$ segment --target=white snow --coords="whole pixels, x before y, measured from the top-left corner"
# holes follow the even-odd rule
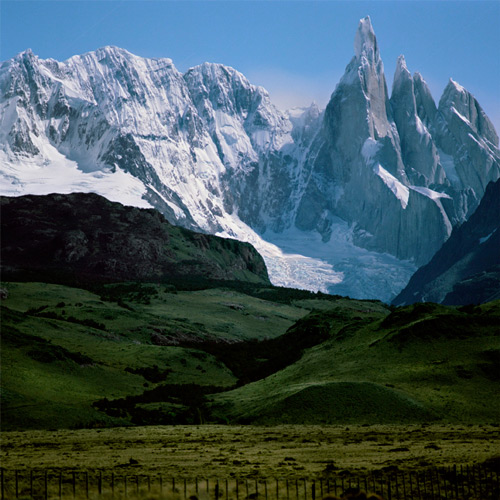
[[[451,110],[456,115],[465,123],[470,127],[472,126],[469,120],[463,115],[454,107],[452,105]]]
[[[412,262],[400,260],[388,254],[374,252],[355,246],[352,242],[352,228],[344,221],[337,219],[333,222],[331,239],[326,243],[321,240],[321,236],[315,232],[306,232],[293,228],[281,233],[265,233],[263,237],[280,248],[286,258],[286,270],[292,272],[292,276],[300,275],[302,281],[308,280],[311,284],[322,283],[320,290],[334,294],[347,295],[353,298],[378,299],[389,302],[403,289],[416,269]],[[279,260],[274,263],[275,276],[271,275],[272,280],[277,282],[283,279],[283,263]],[[306,263],[295,256],[303,256],[310,260]],[[265,257],[266,263],[271,259]]]
[[[389,302],[402,290],[416,269],[412,262],[399,260],[391,255],[369,251],[356,246],[352,242],[352,230],[344,220],[336,219],[333,224],[331,240],[325,243],[317,232],[305,232],[293,227],[281,233],[267,232],[263,235],[259,235],[235,216],[225,216],[222,223],[226,225],[226,229],[217,235],[234,238],[251,243],[262,255],[268,268],[270,279],[274,285],[305,289],[349,296],[353,298],[378,299]]]
[[[445,198],[447,199],[451,199],[451,197],[445,193],[443,193],[431,190],[431,189],[419,186],[410,186],[410,189],[419,193],[433,200],[437,206],[441,213],[442,220],[446,228],[447,236],[451,234],[452,230],[452,226],[448,216],[442,204],[441,199]]]
[[[4,151],[0,151],[0,195],[13,196],[19,196],[27,194],[43,195],[52,193],[93,192],[101,195],[112,201],[116,201],[123,204],[145,208],[151,208],[150,204],[141,197],[147,192],[144,184],[138,179],[130,174],[118,169],[114,172],[109,171],[96,171],[88,173],[79,170],[76,162],[67,159],[48,144],[44,149],[45,160],[39,157],[25,158],[21,161],[12,161]]]
[[[428,135],[429,135],[427,130],[423,123],[418,115],[415,115],[416,121],[416,128],[418,133],[423,136]]]
[[[467,93],[466,89],[457,82],[450,78],[449,80],[449,84],[453,85],[458,92],[463,93]]]
[[[369,136],[365,141],[361,150],[362,155],[368,164],[372,161],[378,151],[381,147],[381,144]]]
[[[475,143],[479,145],[479,146],[484,148],[484,146],[478,141],[476,137],[474,137],[474,135],[470,133],[468,133],[468,137],[472,139]]]
[[[440,192],[435,191],[425,187],[419,186],[410,186],[410,190],[411,189],[420,193],[424,195],[433,200],[436,200],[440,198],[444,198],[451,199],[451,198],[448,194]]]
[[[375,173],[377,174],[398,199],[401,203],[403,209],[406,209],[408,203],[409,197],[409,188],[401,183],[398,179],[391,174],[379,164],[376,164],[374,168]]]
[[[489,238],[496,232],[494,231],[492,232],[486,236],[479,239],[479,243],[482,244],[489,240]]]

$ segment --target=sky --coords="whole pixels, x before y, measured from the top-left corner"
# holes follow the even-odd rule
[[[115,45],[143,57],[170,57],[181,72],[204,61],[222,63],[240,71],[254,84],[263,86],[269,91],[272,102],[282,109],[309,105],[313,100],[324,107],[354,53],[353,42],[359,19],[369,14],[377,37],[389,87],[391,87],[397,57],[404,53],[409,70],[421,72],[437,102],[450,77],[473,93],[500,133],[500,1],[455,1],[451,0],[389,1],[324,0],[320,1],[260,0],[193,1],[189,0],[120,0],[104,1],[0,0],[0,58],[2,62],[30,47],[38,57],[61,60],[108,45]]]

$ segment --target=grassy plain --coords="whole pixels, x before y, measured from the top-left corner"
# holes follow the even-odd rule
[[[173,426],[45,431],[8,432],[3,434],[3,443],[0,455],[3,467],[10,469],[38,468],[57,470],[99,470],[133,474],[161,474],[177,477],[268,477],[320,477],[330,472],[341,473],[359,473],[393,469],[414,471],[431,467],[458,464],[477,464],[500,455],[500,431],[498,426],[486,425],[435,425],[305,426],[286,425],[269,427],[261,426]]]

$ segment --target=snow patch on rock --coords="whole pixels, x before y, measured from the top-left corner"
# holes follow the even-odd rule
[[[409,192],[409,188],[403,184],[395,177],[391,174],[378,163],[374,168],[375,173],[381,178],[384,183],[392,192],[401,203],[402,208],[404,209],[408,206]]]

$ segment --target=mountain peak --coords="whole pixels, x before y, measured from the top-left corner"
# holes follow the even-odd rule
[[[355,38],[354,46],[356,59],[360,59],[364,55],[370,60],[375,62],[380,59],[380,55],[376,38],[371,22],[370,17],[368,16],[360,20]]]
[[[404,55],[400,55],[397,60],[395,72],[393,82],[393,88],[396,88],[400,82],[404,79],[405,80],[411,79],[411,74],[407,67]]]
[[[13,59],[15,60],[22,61],[28,59],[28,60],[32,60],[37,59],[37,57],[33,52],[31,48],[29,48],[17,54]]]
[[[466,89],[457,82],[450,78],[448,83],[447,87],[449,90],[453,90],[462,93],[467,93]]]

